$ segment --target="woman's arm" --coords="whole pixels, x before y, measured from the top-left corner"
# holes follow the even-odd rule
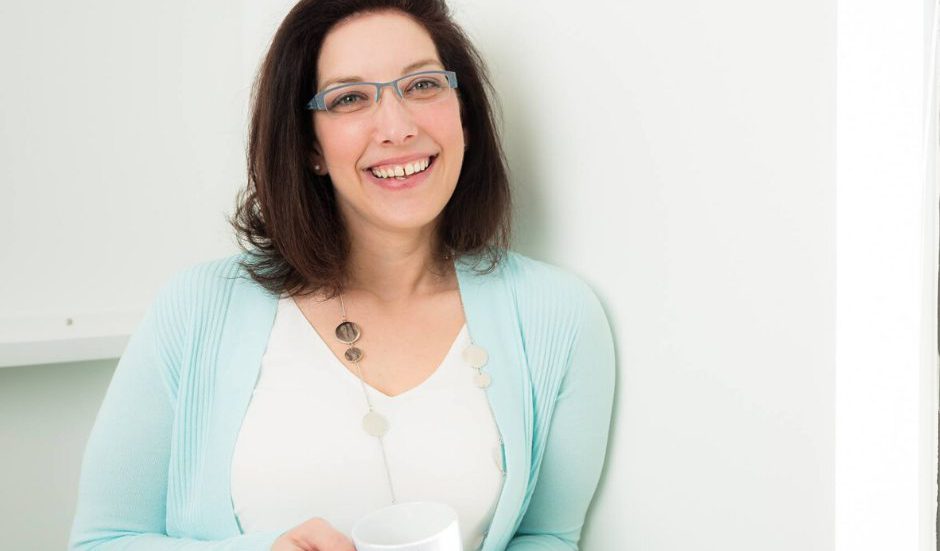
[[[189,286],[184,272],[171,279],[160,291],[131,338],[118,364],[99,411],[84,452],[76,510],[68,546],[69,551],[151,550],[156,551],[184,550],[203,551],[267,551],[279,534],[275,532],[238,536],[218,541],[173,538],[166,535],[166,494],[171,433],[174,414],[173,393],[189,317],[186,312],[191,305],[186,299]]]
[[[566,375],[559,389],[535,489],[521,523],[506,551],[577,550],[586,513],[595,491],[605,459],[615,386],[615,360],[613,339],[608,320],[596,295],[587,285],[582,320],[571,354]]]

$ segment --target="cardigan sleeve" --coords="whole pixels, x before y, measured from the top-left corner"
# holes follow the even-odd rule
[[[174,416],[174,381],[177,376],[189,317],[186,313],[192,303],[186,299],[188,286],[182,271],[163,286],[136,329],[119,361],[98,412],[83,455],[77,503],[68,545],[70,551],[104,551],[121,550],[144,551],[268,551],[279,533],[271,532],[236,536],[217,541],[170,537],[166,533],[166,498],[171,436]]]
[[[526,551],[577,550],[587,510],[595,492],[605,460],[613,402],[615,382],[615,359],[613,339],[609,323],[602,306],[595,293],[585,284],[582,315],[568,362],[566,374],[559,388],[536,485],[528,507],[514,536],[507,546],[507,551]]]

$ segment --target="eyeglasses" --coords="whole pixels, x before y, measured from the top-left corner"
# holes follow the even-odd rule
[[[456,72],[443,70],[414,72],[389,82],[357,82],[336,86],[318,93],[306,104],[306,109],[327,111],[333,113],[350,113],[369,109],[379,101],[384,87],[391,86],[402,100],[411,104],[419,104],[433,102],[447,96],[450,89],[457,89]]]

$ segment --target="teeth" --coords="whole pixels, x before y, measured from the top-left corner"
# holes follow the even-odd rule
[[[388,178],[395,177],[402,178],[426,170],[430,163],[430,157],[425,159],[416,161],[402,165],[371,169],[371,171],[376,177],[383,178]]]

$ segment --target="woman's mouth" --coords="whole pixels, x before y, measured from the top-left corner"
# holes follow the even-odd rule
[[[439,154],[400,165],[375,167],[365,170],[367,178],[384,189],[395,191],[412,188],[424,181],[433,169],[437,158]]]

